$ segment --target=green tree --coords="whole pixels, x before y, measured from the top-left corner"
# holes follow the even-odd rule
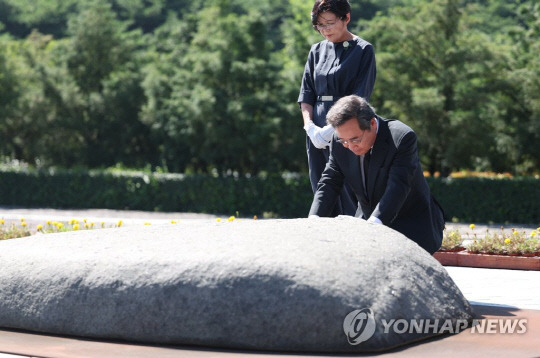
[[[145,100],[141,85],[142,78],[140,73],[136,48],[141,33],[123,31],[122,27],[114,18],[107,3],[97,1],[87,4],[83,11],[70,22],[70,30],[75,36],[57,41],[34,30],[25,41],[18,40],[19,70],[14,72],[20,74],[19,86],[25,90],[19,91],[17,105],[10,118],[10,129],[11,143],[21,143],[13,156],[31,163],[37,162],[42,165],[70,167],[77,166],[97,167],[114,165],[118,163],[138,167],[145,166],[155,160],[155,151],[148,139],[148,129],[139,119],[140,106]],[[103,53],[102,48],[108,48],[111,52]]]
[[[153,81],[163,82],[162,74],[166,72],[169,85],[165,91],[168,98],[156,99],[145,108],[146,119],[155,121],[153,127],[163,129],[169,138],[166,143],[177,143],[184,153],[172,152],[190,160],[186,165],[196,171],[207,171],[215,169],[222,174],[232,171],[243,173],[255,173],[280,166],[275,153],[280,150],[278,134],[280,100],[276,95],[278,66],[271,57],[272,43],[268,37],[268,18],[255,9],[244,9],[233,1],[214,1],[197,14],[195,25],[192,18],[187,20],[189,25],[194,31],[186,34],[187,47],[179,46],[173,51],[178,56],[171,65],[157,70],[153,67],[152,77],[147,77],[149,86]],[[175,167],[170,155],[163,155],[168,167]],[[167,116],[160,115],[159,108],[166,110]],[[156,86],[145,87],[156,90]],[[186,162],[179,157],[178,162]]]
[[[540,158],[538,154],[540,150],[540,23],[540,4],[533,1],[528,1],[516,5],[515,11],[520,26],[516,26],[509,32],[512,44],[508,60],[507,83],[505,94],[505,98],[508,110],[505,114],[505,122],[508,123],[507,129],[508,141],[515,150],[513,162],[515,172],[523,174],[537,172],[540,165]]]
[[[189,91],[178,77],[183,78],[186,71],[182,66],[182,60],[189,51],[190,31],[193,27],[186,21],[179,20],[176,15],[171,14],[166,22],[147,38],[148,45],[145,54],[144,78],[141,83],[146,100],[141,109],[141,119],[150,129],[150,137],[157,149],[157,164],[169,171],[176,172],[183,172],[191,161],[192,154],[189,144],[189,134],[184,118],[182,96],[186,95]],[[172,95],[179,90],[182,95]]]
[[[283,47],[274,56],[279,56],[279,60],[282,64],[279,74],[280,88],[279,97],[283,99],[284,114],[280,127],[280,135],[282,139],[280,157],[283,162],[287,163],[285,167],[292,171],[307,172],[306,143],[306,136],[302,127],[303,123],[299,106],[297,102],[304,68],[310,48],[315,43],[323,40],[322,36],[312,28],[310,13],[314,3],[301,0],[288,0],[287,12],[281,25]]]
[[[5,79],[12,83],[7,86],[8,90],[0,96],[2,104],[2,114],[0,114],[0,131],[2,152],[7,158],[19,160],[33,164],[41,164],[40,155],[47,152],[43,139],[47,138],[49,121],[55,114],[51,112],[44,92],[44,88],[39,71],[34,65],[36,58],[44,58],[43,54],[47,43],[51,40],[51,36],[45,36],[34,33],[23,41],[17,40],[9,40],[3,43],[1,47],[6,51],[7,65],[6,69],[8,73]],[[58,141],[53,144],[58,148]]]
[[[67,25],[67,17],[77,11],[77,5],[81,0],[41,0],[37,1],[29,0],[0,0],[0,20],[6,23],[8,28],[13,35],[23,39],[30,34],[34,29],[42,33],[49,34],[57,37],[61,37],[65,36]]]
[[[68,71],[76,86],[76,91],[70,92],[63,104],[70,108],[69,113],[64,119],[82,141],[83,152],[78,164],[92,167],[113,165],[119,162],[129,165],[143,165],[152,163],[154,151],[148,139],[148,129],[140,120],[138,114],[145,99],[143,91],[140,85],[142,78],[139,60],[136,50],[142,36],[139,31],[126,32],[125,25],[117,20],[109,4],[103,0],[95,0],[84,4],[79,14],[70,20],[68,30],[71,35],[65,57]],[[73,109],[76,109],[76,115],[72,117]]]
[[[462,8],[459,0],[439,0],[432,2],[415,2],[411,5],[392,8],[387,16],[376,17],[370,22],[367,36],[375,45],[379,70],[377,83],[372,101],[385,115],[398,117],[408,123],[417,131],[424,159],[430,172],[439,171],[446,176],[453,170],[474,166],[475,162],[484,160],[488,155],[495,132],[501,120],[500,113],[496,106],[500,91],[501,75],[506,58],[495,45],[490,36],[476,28],[476,13],[483,11],[481,6],[472,3]]]
[[[71,37],[71,47],[67,61],[69,70],[81,90],[85,93],[98,92],[103,89],[102,80],[106,78],[109,74],[128,60],[127,46],[123,43],[121,33],[125,31],[125,27],[117,21],[110,5],[104,0],[94,0],[82,6],[80,15],[70,18],[68,30]]]
[[[20,79],[17,75],[16,66],[14,62],[16,56],[12,50],[15,44],[6,35],[0,38],[0,131],[0,156],[14,157],[21,159],[23,147],[21,147],[22,143],[17,143],[17,132],[18,126],[14,116],[17,110],[18,100],[21,95],[22,91],[20,84]]]

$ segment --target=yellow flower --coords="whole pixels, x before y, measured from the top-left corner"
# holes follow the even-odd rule
[[[43,226],[41,225],[37,225],[37,231],[41,231],[43,228]]]
[[[25,218],[20,218],[20,221],[23,222],[25,221]]]
[[[539,233],[535,230],[534,230],[530,233],[530,237],[536,237],[538,234]]]
[[[87,230],[88,229],[90,228],[90,225],[87,223],[85,223],[84,226]]]
[[[74,226],[73,224],[73,230],[77,231],[78,229],[79,231],[80,226],[79,228],[79,224],[75,224]]]
[[[504,244],[510,244],[511,243],[511,239],[507,238],[507,240],[506,238],[504,242],[506,243]]]
[[[151,223],[149,222],[145,222],[144,225],[151,225]]]
[[[26,222],[22,222],[21,225],[21,226],[26,227],[27,225],[27,223]]]
[[[63,228],[64,224],[63,226],[63,223],[59,222],[57,223],[56,224],[58,230],[59,228],[59,230]]]
[[[475,228],[475,224],[471,224],[469,225],[470,229],[474,229]]]
[[[105,226],[105,222],[101,222],[101,227],[104,228]]]
[[[51,221],[49,219],[48,221],[47,219],[46,224],[50,226],[51,225]]]
[[[519,236],[520,235],[519,231],[515,230],[514,232],[513,230],[513,234],[516,236]]]
[[[177,221],[173,220],[171,220],[171,224],[177,224]]]
[[[228,219],[229,222],[231,222],[235,220],[235,216],[230,216]]]
[[[217,223],[218,222],[221,222],[221,218],[216,218]]]
[[[121,221],[120,219],[117,224],[118,227],[121,227],[123,223],[122,219]]]
[[[1,219],[0,222],[0,224],[4,225],[5,224],[5,220],[3,219]]]

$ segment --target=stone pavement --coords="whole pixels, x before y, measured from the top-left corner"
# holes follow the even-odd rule
[[[173,220],[196,219],[205,219],[214,218],[219,217],[211,214],[189,213],[171,213],[140,211],[112,210],[108,209],[90,209],[86,210],[52,209],[42,208],[32,209],[4,207],[0,206],[0,219],[4,219],[7,223],[14,223],[18,224],[22,218],[30,225],[44,224],[47,220],[54,221],[68,222],[73,219],[81,221],[85,220],[99,224],[104,221],[108,226],[117,224],[120,219],[124,225],[138,225],[146,223],[156,224],[169,223]]]
[[[503,269],[470,268],[466,267],[446,267],[448,272],[465,297],[473,304],[510,306],[515,308],[540,310],[540,271],[507,270]]]
[[[220,215],[200,213],[172,212],[158,212],[127,210],[95,209],[59,209],[37,208],[31,209],[0,206],[0,219],[6,220],[6,223],[19,223],[21,218],[30,224],[42,224],[48,220],[65,222],[75,219],[81,221],[86,219],[90,222],[99,223],[103,221],[109,224],[115,224],[121,219],[124,225],[151,223],[151,224],[168,223],[172,220],[222,218],[227,218],[234,213],[227,215]],[[446,223],[447,230],[457,229],[467,237],[476,233],[480,235],[484,233],[486,229],[497,230],[503,226],[509,230],[513,228],[528,231],[537,228],[540,223],[537,225],[513,224],[483,224],[473,223],[477,226],[471,230],[468,223]]]

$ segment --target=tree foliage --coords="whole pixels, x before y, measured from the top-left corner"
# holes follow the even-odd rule
[[[0,0],[0,156],[43,166],[96,168],[116,165],[157,168],[177,172],[205,172],[254,174],[283,171],[306,171],[305,142],[297,100],[304,63],[311,45],[323,38],[310,27],[311,2],[299,0],[208,0],[204,1],[142,0]],[[428,170],[445,174],[458,169],[509,171],[518,174],[538,172],[540,137],[540,5],[531,0],[510,1],[504,0],[396,0],[376,1],[353,1],[351,30],[375,45],[378,72],[372,103],[381,115],[401,119],[418,131],[422,158]]]
[[[382,16],[367,32],[375,39],[379,63],[390,75],[383,75],[376,87],[375,102],[380,104],[381,111],[388,112],[410,124],[418,132],[425,160],[430,171],[448,173],[451,169],[475,167],[475,160],[489,160],[490,150],[499,158],[510,155],[510,149],[494,143],[505,141],[504,133],[496,130],[502,125],[502,111],[497,108],[505,80],[500,77],[508,60],[506,53],[492,43],[490,36],[477,28],[475,13],[483,11],[477,4],[470,4],[462,8],[459,0],[439,0],[431,2],[420,3],[416,6],[403,6],[392,8],[387,16]],[[486,165],[493,166],[494,162]]]

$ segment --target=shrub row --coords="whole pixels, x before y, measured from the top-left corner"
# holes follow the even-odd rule
[[[26,207],[77,208],[98,208],[171,212],[194,212],[233,215],[237,212],[242,216],[267,216],[292,217],[307,216],[312,196],[308,178],[304,176],[294,176],[290,177],[275,175],[248,178],[231,176],[227,177],[216,177],[209,175],[195,175],[134,173],[124,173],[73,171],[40,171],[32,172],[0,171],[0,205]]]
[[[125,173],[74,171],[26,171],[0,170],[0,205],[26,207],[77,208],[97,208],[175,212],[193,212],[232,215],[238,212],[241,216],[306,217],[311,203],[312,196],[307,175],[272,175],[252,177],[216,177],[209,175],[191,175],[148,173]],[[540,180],[532,178],[498,179],[473,178],[445,179],[427,178],[434,195],[445,209],[447,218],[463,222],[525,223],[540,224]]]
[[[540,180],[531,177],[517,178],[454,178],[444,179],[428,178],[428,182],[434,195],[444,208],[447,217],[456,221],[474,223],[507,223],[540,224]]]

